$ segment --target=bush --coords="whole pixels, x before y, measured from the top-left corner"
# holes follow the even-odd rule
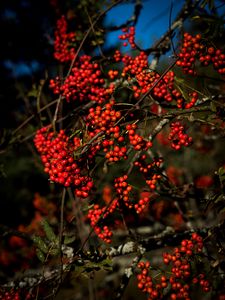
[[[149,48],[143,50],[137,41],[136,24],[141,21],[142,4],[136,1],[133,17],[120,26],[105,26],[102,18],[116,6],[120,6],[122,1],[83,1],[65,6],[63,10],[53,1],[52,5],[61,15],[57,20],[54,35],[55,71],[37,87],[28,92],[36,104],[37,111],[12,131],[2,153],[5,158],[15,145],[21,149],[21,156],[27,155],[37,170],[37,180],[49,181],[49,186],[41,189],[37,184],[31,192],[33,199],[25,219],[14,229],[1,224],[3,238],[0,259],[2,270],[0,299],[123,299],[135,299],[146,295],[148,299],[224,299],[224,206],[225,162],[223,157],[224,141],[224,95],[225,53],[220,41],[224,38],[224,26],[220,10],[213,1],[186,2],[163,36]],[[108,48],[104,43],[107,32],[120,30],[120,34],[114,48]],[[22,149],[25,142],[32,151],[33,158]],[[204,23],[211,21],[208,28],[204,28],[198,23],[199,19]]]

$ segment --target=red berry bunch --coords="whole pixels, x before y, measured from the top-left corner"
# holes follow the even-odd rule
[[[117,71],[119,70],[114,70],[110,69],[108,72],[108,75],[111,80],[113,80],[117,77],[119,72]]]
[[[202,39],[200,34],[198,34],[194,37],[188,33],[184,33],[183,42],[182,47],[179,54],[178,53],[179,59],[176,64],[182,68],[184,72],[191,75],[195,75],[197,73],[194,69],[196,60],[199,58],[200,54],[203,50],[205,46],[201,43],[201,39]]]
[[[192,137],[189,137],[185,132],[184,126],[179,122],[174,122],[170,124],[171,130],[168,139],[172,141],[171,147],[176,150],[178,150],[183,146],[187,147],[188,146],[192,143]]]
[[[133,205],[130,201],[129,195],[132,190],[133,189],[131,185],[127,183],[128,176],[126,175],[114,179],[114,186],[118,195],[118,198],[123,201],[123,202],[128,208],[132,208],[133,206]]]
[[[169,71],[163,78],[163,79],[158,82],[151,92],[151,96],[158,101],[164,101],[168,103],[169,102],[173,101],[173,100],[177,102],[177,107],[182,109],[183,105],[184,101],[185,101],[182,95],[178,89],[176,89],[174,84],[175,80],[175,75],[173,71]],[[145,70],[143,70],[143,71],[136,75],[137,83],[137,85],[133,85],[132,88],[134,92],[134,97],[139,99],[140,95],[141,95],[145,93],[152,88],[155,83],[159,80],[160,76],[159,74],[153,71]]]
[[[98,106],[95,108],[91,108],[87,117],[87,123],[90,133],[89,133],[91,137],[97,136],[96,135],[101,132],[104,132],[105,135],[104,140],[100,140],[99,142],[105,153],[105,158],[110,162],[116,162],[122,159],[127,159],[127,148],[123,145],[120,144],[124,142],[124,137],[121,135],[119,126],[115,126],[116,121],[120,120],[121,113],[113,109],[115,102],[114,100],[109,101],[104,107]]]
[[[17,290],[14,288],[9,289],[11,290],[0,289],[0,300],[27,300],[34,299],[32,295],[29,292],[25,291],[20,290],[22,289],[17,289]],[[23,295],[22,294],[23,291]]]
[[[135,209],[137,213],[138,214],[142,213],[145,208],[149,203],[150,201],[150,197],[142,197],[134,206]]]
[[[124,65],[121,75],[123,77],[125,77],[127,74],[128,79],[132,79],[131,78],[130,76],[134,76],[138,74],[144,70],[142,69],[146,69],[148,65],[148,57],[145,53],[141,51],[138,56],[133,57],[126,54],[127,55],[121,56],[122,55],[118,52],[116,52],[114,58],[116,58],[117,61],[121,60],[121,61]]]
[[[174,99],[173,98],[172,92],[174,88],[174,72],[170,71],[164,76],[163,80],[160,80],[157,85],[153,90],[151,94],[152,96],[158,100],[160,99],[170,102]],[[155,82],[159,80],[160,76],[158,73],[144,69],[143,71],[138,73],[136,76],[137,81],[138,85],[133,85],[134,95],[135,98],[138,98],[140,95],[145,93],[152,88],[153,84],[155,84]]]
[[[112,231],[110,231],[108,226],[106,225],[101,226],[100,217],[104,221],[107,216],[111,213],[113,213],[116,208],[118,205],[118,199],[114,199],[110,205],[108,207],[106,206],[102,208],[100,208],[98,204],[95,204],[93,208],[89,210],[87,217],[90,221],[90,223],[95,232],[100,239],[107,243],[111,243]]]
[[[21,300],[21,298],[19,294],[19,292],[14,291],[14,289],[13,289],[10,291],[5,292],[0,291],[0,300]]]
[[[205,293],[210,291],[210,285],[209,281],[205,279],[205,275],[203,273],[199,274],[191,274],[194,272],[191,267],[191,263],[195,255],[201,252],[203,247],[203,242],[202,237],[197,234],[198,233],[193,233],[190,240],[186,239],[182,241],[180,247],[174,249],[173,254],[165,253],[163,255],[163,261],[165,265],[171,265],[169,270],[162,271],[162,275],[158,276],[152,276],[149,274],[150,270],[150,262],[141,262],[137,265],[141,272],[137,276],[138,284],[138,288],[144,292],[148,294],[148,299],[163,299],[165,293],[164,291],[166,288],[166,293],[169,293],[171,300],[181,299],[190,300],[191,285],[199,283]]]
[[[117,50],[114,55],[115,61],[124,63],[124,67],[122,71],[121,76],[125,77],[126,75],[128,80],[132,80],[131,75],[136,77],[136,84],[132,84],[132,88],[134,92],[134,97],[139,98],[143,94],[144,94],[152,88],[159,79],[160,75],[154,71],[150,71],[148,68],[148,60],[147,56],[144,52],[140,52],[140,54],[134,57],[127,55],[122,55],[120,51]],[[173,71],[169,71],[158,83],[153,89],[151,93],[151,96],[158,101],[164,101],[169,102],[173,101],[173,100],[177,102],[177,108],[189,108],[193,106],[196,102],[198,98],[196,93],[190,94],[191,100],[189,103],[185,104],[185,100],[181,93],[175,86],[175,75]]]
[[[70,75],[66,77],[65,81],[62,84],[59,77],[54,80],[50,80],[50,86],[55,94],[60,94],[69,102],[77,100],[82,102],[83,101],[93,101],[99,103],[103,103],[109,96],[108,90],[104,87],[105,81],[102,76],[102,72],[101,71],[98,63],[91,61],[91,56],[84,55],[79,58],[79,60],[72,69]]]
[[[126,160],[127,158],[127,148],[124,146],[120,147],[117,145],[116,145],[110,150],[109,150],[106,148],[104,148],[105,153],[106,151],[105,158],[110,162],[116,162],[122,159]],[[103,142],[105,146],[106,144],[106,140]],[[109,143],[110,145],[110,140]],[[112,139],[111,141],[113,141]]]
[[[113,56],[113,57],[116,63],[117,62],[121,62],[122,60],[123,55],[119,50],[115,50],[115,52]]]
[[[75,55],[75,51],[74,44],[76,41],[76,36],[74,32],[67,33],[67,27],[68,27],[66,19],[64,15],[57,21],[55,33],[54,48],[54,57],[58,60],[63,63],[72,61]]]
[[[185,104],[185,108],[188,109],[194,106],[198,99],[198,94],[197,92],[193,92],[188,95],[191,97],[191,101],[190,102]]]
[[[128,124],[126,127],[126,128],[128,132],[128,136],[130,144],[132,145],[134,149],[138,151],[141,150],[148,150],[151,146],[152,148],[152,143],[151,141],[147,141],[141,136],[135,132],[135,129],[137,129],[137,125],[135,124]]]
[[[105,105],[104,107],[98,106],[94,108],[93,107],[89,109],[89,113],[86,119],[87,119],[87,124],[89,128],[90,129],[88,130],[93,132],[89,134],[93,137],[97,134],[102,131],[103,132],[107,135],[109,135],[113,134],[114,138],[119,138],[120,134],[119,133],[119,127],[115,125],[116,121],[120,120],[121,114],[120,112],[113,109],[115,102],[114,100],[110,100],[110,102],[106,104]]]
[[[206,43],[203,40],[200,34],[193,36],[188,33],[184,33],[184,37],[182,46],[179,55],[179,59],[176,64],[181,67],[185,73],[192,75],[196,75],[195,65],[198,60],[203,66],[207,66],[212,64],[219,74],[225,74],[225,56],[220,49],[216,49],[213,47],[207,47]]]
[[[151,170],[155,167],[160,167],[163,161],[163,159],[161,158],[156,158],[152,161],[154,162],[149,163],[145,160],[147,160],[147,156],[146,154],[142,154],[139,159],[134,162],[134,165],[138,167],[140,172],[147,175],[148,174],[149,174]]]
[[[197,283],[199,276],[203,279],[201,274],[199,275],[192,274],[191,267],[191,262],[196,254],[202,252],[203,246],[203,238],[196,233],[193,233],[190,240],[186,239],[182,241],[180,247],[174,249],[173,254],[164,253],[163,258],[164,264],[169,265],[167,264],[172,264],[171,269],[172,274],[169,279],[170,284],[173,291],[175,291],[171,295],[171,299],[190,299],[189,291],[191,283]],[[203,280],[200,285],[203,289],[204,292],[209,292],[210,290],[209,284],[208,280]],[[185,284],[185,282],[189,282],[189,284]]]
[[[151,190],[155,190],[157,181],[161,178],[161,175],[156,173],[157,169],[158,168],[160,167],[163,161],[162,158],[156,158],[150,163],[146,162],[147,157],[146,154],[143,154],[138,160],[134,162],[134,165],[139,168],[139,171],[144,175],[146,183]]]
[[[78,138],[74,138],[74,140],[70,140],[63,130],[62,130],[57,134],[51,131],[49,127],[44,127],[37,131],[34,140],[34,144],[41,156],[42,163],[43,163],[45,168],[44,171],[49,174],[51,181],[62,184],[66,187],[71,186],[75,188],[75,192],[78,197],[86,198],[93,186],[93,181],[89,176],[81,174],[87,170],[86,160],[80,158],[76,160],[74,158],[74,153],[80,144],[80,142],[78,142]]]
[[[143,262],[139,262],[137,267],[142,271],[137,275],[138,284],[137,284],[139,289],[143,292],[148,294],[148,300],[157,299],[162,299],[162,297],[159,291],[161,287],[159,283],[157,286],[156,286],[153,281],[153,279],[149,274],[150,262],[145,262],[141,261]],[[165,285],[167,281],[163,281],[165,284],[162,285]]]
[[[135,49],[136,47],[134,40],[135,38],[135,28],[136,27],[132,26],[128,28],[123,28],[122,30],[124,34],[120,35],[119,38],[120,39],[126,41],[127,39],[128,43],[126,42],[123,43],[123,46],[127,46],[128,44],[129,43],[132,49]]]
[[[208,47],[207,50],[205,48],[205,54],[202,54],[199,59],[201,63],[205,66],[210,65],[208,64],[212,63],[214,68],[216,69],[218,73],[223,74],[225,74],[225,54],[219,49],[216,50],[214,47]]]
[[[199,283],[199,284],[204,292],[209,292],[211,288],[210,283],[206,278],[205,280],[205,274],[201,274],[203,273],[199,274],[195,277],[193,278],[192,283],[195,284]]]

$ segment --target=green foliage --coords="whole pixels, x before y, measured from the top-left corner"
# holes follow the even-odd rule
[[[45,218],[42,222],[42,225],[47,238],[49,241],[50,242],[54,244],[57,244],[58,242],[58,238],[55,234],[52,228],[49,224]]]

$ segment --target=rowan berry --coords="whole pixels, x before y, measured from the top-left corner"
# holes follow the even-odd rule
[[[54,48],[54,57],[61,62],[67,62],[72,61],[75,55],[75,51],[74,44],[76,41],[76,34],[73,32],[67,33],[67,27],[68,27],[66,19],[64,15],[59,19],[57,20],[55,33]]]
[[[192,143],[192,138],[185,134],[184,127],[180,122],[174,122],[170,124],[171,130],[171,131],[168,138],[170,140],[172,140],[171,147],[176,150],[181,150],[179,149],[183,146],[187,147],[188,146]]]

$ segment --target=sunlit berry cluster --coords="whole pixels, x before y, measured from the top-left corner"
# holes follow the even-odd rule
[[[99,133],[104,133],[104,139],[99,140],[99,144],[105,153],[105,158],[110,162],[116,162],[122,159],[127,159],[127,148],[124,144],[124,137],[121,135],[121,131],[120,127],[115,125],[118,120],[122,117],[120,112],[113,109],[115,102],[116,101],[112,100],[103,107],[99,106],[90,109],[87,118],[87,123],[89,130],[90,137],[95,137]]]
[[[190,93],[191,101],[187,104],[183,96],[179,90],[175,86],[175,73],[172,71],[167,72],[163,78],[159,81],[160,75],[154,71],[151,71],[147,69],[143,69],[143,71],[136,75],[137,83],[131,86],[134,92],[134,98],[138,98],[145,93],[151,89],[152,89],[151,93],[150,93],[152,97],[156,100],[161,102],[164,101],[168,103],[173,101],[177,103],[177,108],[189,108],[194,105],[198,98],[195,93]],[[155,85],[158,80],[156,87]]]
[[[134,39],[135,39],[135,28],[136,27],[132,26],[128,28],[124,28],[122,29],[123,33],[123,34],[119,36],[119,39],[124,40],[123,46],[127,46],[128,44],[129,43],[132,49],[135,49],[136,47]],[[126,41],[127,39],[127,43]]]
[[[72,61],[75,55],[75,50],[74,45],[76,41],[76,34],[73,32],[67,32],[68,27],[67,22],[67,21],[64,15],[57,21],[55,33],[54,48],[54,57],[58,60],[63,63]]]
[[[50,86],[55,94],[60,94],[69,102],[77,100],[81,102],[86,101],[93,101],[99,103],[103,103],[109,97],[108,90],[104,86],[105,81],[103,77],[98,63],[91,61],[91,57],[86,55],[82,55],[78,61],[72,69],[70,75],[66,77],[65,81],[61,82],[60,78],[58,77],[54,80],[50,80]]]
[[[140,73],[143,69],[147,68],[148,64],[148,57],[144,52],[140,52],[139,54],[134,57],[131,56],[126,54],[123,56],[116,51],[115,56],[116,61],[121,61],[124,65],[123,69],[122,70],[121,76],[124,77],[126,76],[129,80],[130,79],[134,76]]]
[[[172,140],[171,146],[173,149],[178,150],[183,146],[187,147],[188,146],[192,143],[192,137],[190,137],[185,133],[185,129],[183,125],[179,122],[174,122],[170,124],[171,130],[168,138],[171,142]]]
[[[213,47],[207,45],[205,40],[198,33],[195,37],[188,33],[184,33],[183,43],[179,55],[178,53],[179,59],[176,64],[181,67],[185,73],[192,75],[196,75],[196,69],[195,69],[197,62],[200,62],[202,66],[207,66],[212,64],[215,69],[221,74],[225,74],[225,56],[220,49],[216,49]]]
[[[75,188],[75,192],[77,196],[81,197],[86,198],[93,186],[93,182],[91,178],[85,174],[83,174],[87,169],[86,162],[80,158],[76,160],[74,158],[74,154],[77,149],[77,138],[71,139],[66,135],[64,130],[61,130],[57,135],[48,127],[44,127],[37,131],[34,141],[36,147],[41,156],[42,161],[44,165],[44,171],[49,174],[50,180],[57,183],[64,185],[66,187],[71,186]]]
[[[157,299],[164,299],[166,293],[171,300],[181,299],[190,300],[192,285],[199,284],[204,292],[210,292],[210,284],[202,272],[198,273],[192,267],[194,258],[197,254],[202,252],[203,246],[203,238],[196,233],[192,233],[191,239],[186,239],[182,241],[180,246],[174,249],[172,254],[166,253],[163,254],[163,262],[167,267],[155,276],[154,271],[155,268],[151,268],[150,263],[141,261],[138,265],[139,273],[137,274],[138,288],[148,295],[148,300]]]
[[[89,130],[93,132],[89,134],[92,136],[96,136],[95,135],[102,131],[108,135],[112,134],[113,132],[115,139],[118,135],[119,130],[118,132],[119,127],[115,127],[118,129],[114,130],[116,121],[118,121],[121,116],[120,112],[113,109],[115,102],[114,100],[109,101],[104,107],[100,106],[93,107],[89,109],[89,113],[86,118],[89,129]]]
[[[175,75],[173,71],[169,71],[164,77],[162,81],[161,79],[156,86],[154,88],[151,94],[154,97],[158,100],[163,100],[167,102],[171,102],[173,100],[173,96],[179,98],[182,94],[176,95],[177,90],[175,89],[174,88],[174,77]],[[135,98],[138,98],[140,95],[145,93],[152,88],[155,83],[159,80],[160,76],[159,74],[154,71],[151,71],[147,69],[144,69],[136,75],[137,82],[138,84],[137,85],[133,85],[134,95]]]

